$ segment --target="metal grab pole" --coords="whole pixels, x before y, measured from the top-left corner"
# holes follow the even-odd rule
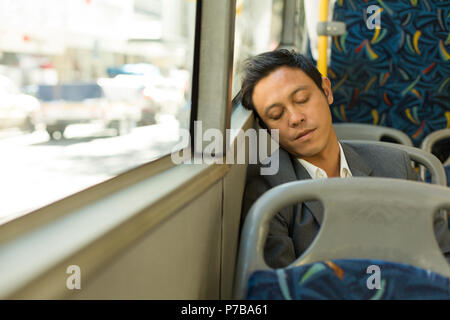
[[[322,76],[327,77],[327,53],[328,41],[328,37],[324,35],[320,35],[318,38],[318,69]],[[328,12],[329,0],[321,0],[319,10],[319,22],[326,22],[328,19]]]

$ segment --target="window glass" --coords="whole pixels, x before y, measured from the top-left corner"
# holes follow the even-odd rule
[[[237,0],[236,5],[235,33],[234,50],[233,79],[233,85],[232,94],[234,98],[240,89],[243,63],[247,58],[262,52],[273,50],[277,48],[281,40],[283,5],[283,0]]]
[[[298,0],[297,3],[296,26],[296,34],[295,32],[296,37],[295,42],[296,50],[300,53],[305,54],[303,55],[308,55],[308,43],[309,37],[308,39],[307,17],[305,9],[305,5],[303,0]],[[312,12],[311,14],[313,15],[316,13]]]
[[[0,0],[0,148],[1,152],[0,165],[0,223],[6,221],[105,180],[139,165],[169,153],[178,142],[180,127],[188,128],[189,122],[196,4],[195,0]]]
[[[318,44],[317,25],[319,21],[320,11],[320,1],[304,1],[304,5],[305,19],[307,31],[307,37],[309,38],[312,58],[313,57],[317,62],[318,58]],[[328,7],[328,21],[332,21],[333,12],[334,4],[337,0],[329,0]],[[327,55],[329,61],[331,54],[331,49],[332,37],[328,37],[328,51]]]

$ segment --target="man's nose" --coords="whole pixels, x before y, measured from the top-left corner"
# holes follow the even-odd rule
[[[302,123],[300,122],[304,122],[305,121],[305,117],[304,113],[300,112],[296,111],[298,112],[293,112],[290,114],[289,121],[289,125],[292,127],[296,127]]]

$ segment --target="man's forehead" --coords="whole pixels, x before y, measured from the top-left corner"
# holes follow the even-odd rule
[[[252,95],[253,105],[262,111],[268,108],[282,97],[294,96],[297,92],[304,92],[311,88],[314,84],[312,79],[302,70],[296,67],[282,66],[274,70],[256,83]]]
[[[269,102],[266,100],[278,99],[282,97],[285,98],[293,98],[297,93],[302,92],[307,92],[311,87],[311,85],[296,81],[292,81],[287,83],[277,83],[272,87],[269,82],[262,86],[256,87],[253,93],[253,100],[264,102],[260,100],[265,100],[265,102]]]
[[[258,81],[255,85],[255,91],[264,91],[268,89],[264,87],[284,86],[282,87],[288,89],[292,89],[290,91],[296,90],[298,87],[301,90],[306,90],[313,84],[313,80],[304,72],[300,69],[291,67],[280,67],[273,71],[263,78]]]
[[[303,84],[299,85],[293,89],[290,95],[294,95],[296,93],[300,91],[305,91],[309,89],[310,87],[310,86],[306,84]]]
[[[279,77],[289,77],[309,79],[312,80],[307,74],[307,73],[300,68],[299,67],[287,66],[280,66],[275,69],[266,76],[268,77],[272,76]]]

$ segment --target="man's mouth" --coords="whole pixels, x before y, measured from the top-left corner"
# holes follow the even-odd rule
[[[309,138],[310,137],[312,133],[315,129],[307,129],[309,130],[305,130],[296,135],[294,139],[292,140],[296,141],[300,140],[305,140]]]

